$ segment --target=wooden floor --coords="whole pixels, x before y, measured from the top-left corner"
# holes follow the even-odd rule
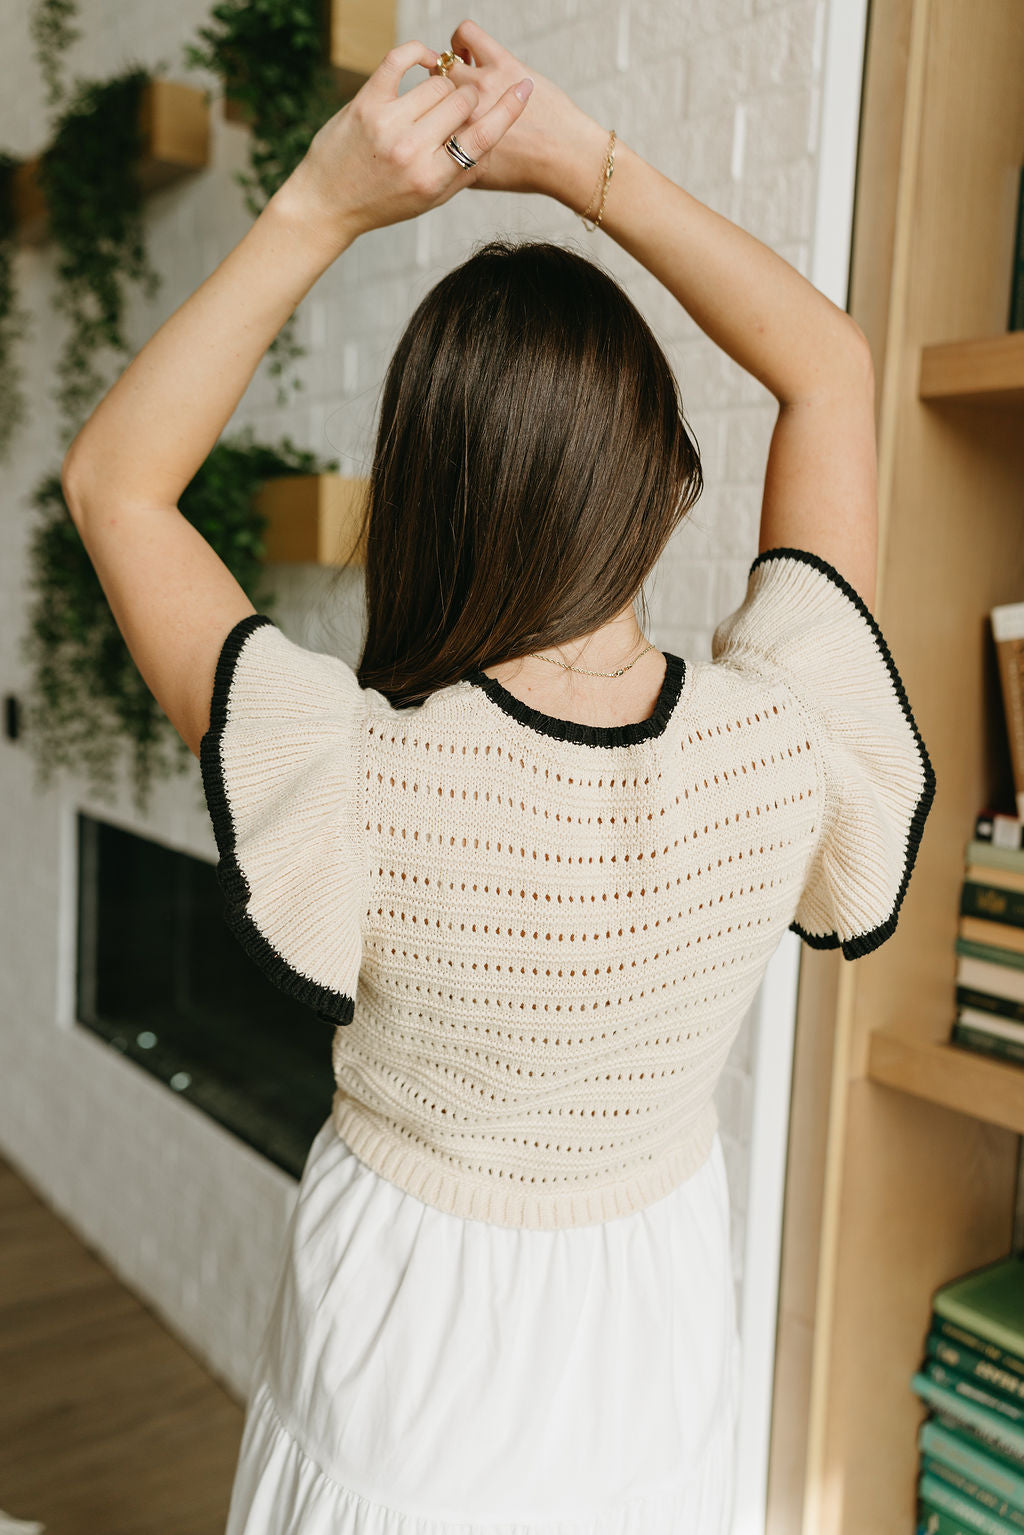
[[[47,1535],[223,1535],[243,1421],[243,1410],[162,1324],[0,1159],[0,1510],[16,1518],[42,1522]]]

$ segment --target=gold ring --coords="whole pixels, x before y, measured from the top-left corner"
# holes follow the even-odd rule
[[[447,79],[447,72],[453,65],[456,61],[461,62],[453,50],[449,49],[437,57],[437,67],[442,75]]]

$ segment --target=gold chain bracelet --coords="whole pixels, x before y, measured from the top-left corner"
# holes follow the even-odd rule
[[[614,169],[614,149],[616,138],[616,131],[612,129],[606,150],[600,178],[593,194],[584,211],[580,216],[587,230],[593,231],[600,227],[603,214],[608,185]],[[590,208],[599,196],[599,202],[595,218],[590,222]]]

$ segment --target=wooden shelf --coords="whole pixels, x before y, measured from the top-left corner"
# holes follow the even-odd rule
[[[994,404],[1007,403],[1024,404],[1024,330],[980,338],[922,347],[919,380],[919,397],[926,400]]]
[[[871,1080],[1024,1135],[1024,1067],[967,1050],[949,1042],[913,1040],[892,1029],[875,1029],[869,1040],[868,1074]]]
[[[330,0],[328,19],[328,57],[338,89],[339,107],[353,97],[395,42],[395,7],[393,0]],[[243,124],[247,123],[247,114],[241,103],[227,95],[224,99],[224,117],[229,121]]]
[[[204,93],[194,87],[168,80],[154,79],[143,90],[140,101],[140,126],[143,137],[143,153],[140,165],[140,179],[146,195],[160,189],[209,164],[209,112]],[[40,245],[49,238],[49,220],[46,204],[37,176],[40,156],[18,164],[13,173],[13,195],[17,242],[23,245]]]
[[[330,0],[330,21],[329,57],[344,100],[354,94],[378,65],[395,41],[395,0]]]
[[[267,563],[313,563],[331,566],[346,564],[361,566],[365,563],[365,540],[361,535],[361,524],[365,509],[368,483],[365,479],[328,474],[286,476],[266,482],[256,500],[257,509],[268,518],[265,541]]]

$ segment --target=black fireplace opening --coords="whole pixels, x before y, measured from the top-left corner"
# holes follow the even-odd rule
[[[78,818],[77,1020],[294,1177],[300,1177],[311,1142],[330,1111],[334,1085],[331,1057],[332,1027],[271,983],[242,949],[224,919],[224,898],[214,865],[80,812]]]

